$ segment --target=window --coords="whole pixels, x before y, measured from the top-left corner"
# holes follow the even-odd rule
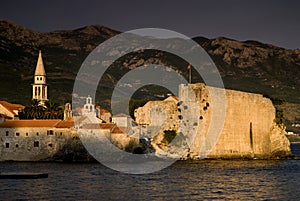
[[[20,133],[18,132],[16,132],[16,136],[20,136]]]
[[[52,145],[54,144],[50,143],[47,145],[52,148],[54,146]]]
[[[62,136],[62,132],[60,132],[61,137]]]
[[[39,136],[39,133],[37,131],[36,135]]]
[[[15,145],[17,149],[19,146],[18,144]]]
[[[39,141],[34,141],[34,147],[39,147]]]
[[[26,132],[26,136],[28,136],[28,132]]]
[[[6,131],[6,136],[10,135],[9,134],[9,131]]]
[[[48,130],[47,133],[47,135],[53,135],[54,134],[53,130]]]
[[[10,144],[8,143],[6,143],[5,146],[7,148],[9,148]]]

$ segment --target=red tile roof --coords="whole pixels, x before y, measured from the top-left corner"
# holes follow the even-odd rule
[[[84,129],[101,129],[106,130],[104,129],[108,130],[112,129],[115,125],[116,124],[107,124],[99,123],[101,124],[94,123],[92,124],[86,124],[81,127]]]
[[[124,127],[120,127],[122,128],[116,126],[113,130],[112,133],[113,134],[126,134],[124,133],[128,132],[128,128]]]
[[[100,109],[100,115],[102,115],[106,113],[110,113],[109,114],[111,113],[109,111],[104,109]]]
[[[74,121],[72,120],[66,120],[58,122],[56,126],[54,127],[59,128],[70,128],[75,126]]]
[[[126,117],[131,118],[129,115],[123,113],[119,114],[113,115],[113,117]]]
[[[0,127],[5,128],[23,127],[54,127],[62,120],[7,120],[0,124]]]
[[[14,119],[13,118],[8,116],[4,114],[0,114],[0,118],[10,119]]]
[[[100,128],[99,124],[94,124],[96,123],[92,124],[84,124],[82,127],[82,129],[100,129]]]
[[[101,123],[100,126],[101,129],[110,129],[115,126],[117,126],[115,124],[111,123]]]
[[[10,103],[6,101],[0,101],[0,104],[12,113],[14,113],[13,110],[22,110],[26,107],[20,104],[16,104]]]

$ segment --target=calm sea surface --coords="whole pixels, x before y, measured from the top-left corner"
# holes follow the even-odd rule
[[[300,160],[272,160],[226,161],[215,160],[211,161],[194,161],[192,162],[180,161],[165,169],[155,173],[144,175],[128,175],[113,171],[99,164],[35,163],[0,163],[0,172],[6,172],[21,171],[49,173],[49,178],[45,179],[27,180],[0,180],[0,200],[210,200],[214,199],[223,200],[300,200]],[[293,153],[300,156],[300,144],[292,144]]]

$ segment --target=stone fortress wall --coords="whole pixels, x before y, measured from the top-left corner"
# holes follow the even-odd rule
[[[179,85],[179,101],[176,108],[173,103],[167,103],[163,101],[157,101],[147,104],[143,107],[138,109],[135,114],[137,122],[148,122],[151,126],[151,119],[163,119],[158,117],[152,118],[150,105],[160,106],[168,109],[163,112],[169,116],[173,116],[172,120],[168,117],[165,123],[161,125],[160,137],[164,130],[175,130],[179,133],[186,135],[193,129],[197,129],[197,134],[187,150],[183,158],[190,158],[195,159],[201,156],[207,158],[268,158],[285,157],[291,155],[290,144],[288,140],[285,136],[286,132],[282,126],[275,123],[275,109],[270,99],[263,97],[263,95],[232,90],[225,90],[226,98],[225,121],[219,137],[215,143],[207,141],[208,137],[207,134],[211,124],[212,118],[212,110],[219,110],[214,105],[209,91],[213,90],[218,91],[218,88],[208,87],[204,84],[198,83],[199,84]],[[186,108],[192,107],[191,118],[183,118],[189,115],[184,113]],[[191,122],[191,119],[195,119],[195,115],[199,122]],[[215,144],[211,148],[207,143]],[[157,141],[152,142],[157,144]]]

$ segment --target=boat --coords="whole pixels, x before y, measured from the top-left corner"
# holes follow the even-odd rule
[[[48,178],[48,174],[46,173],[37,173],[21,172],[13,172],[9,173],[9,172],[7,173],[0,173],[0,179],[33,179]]]

